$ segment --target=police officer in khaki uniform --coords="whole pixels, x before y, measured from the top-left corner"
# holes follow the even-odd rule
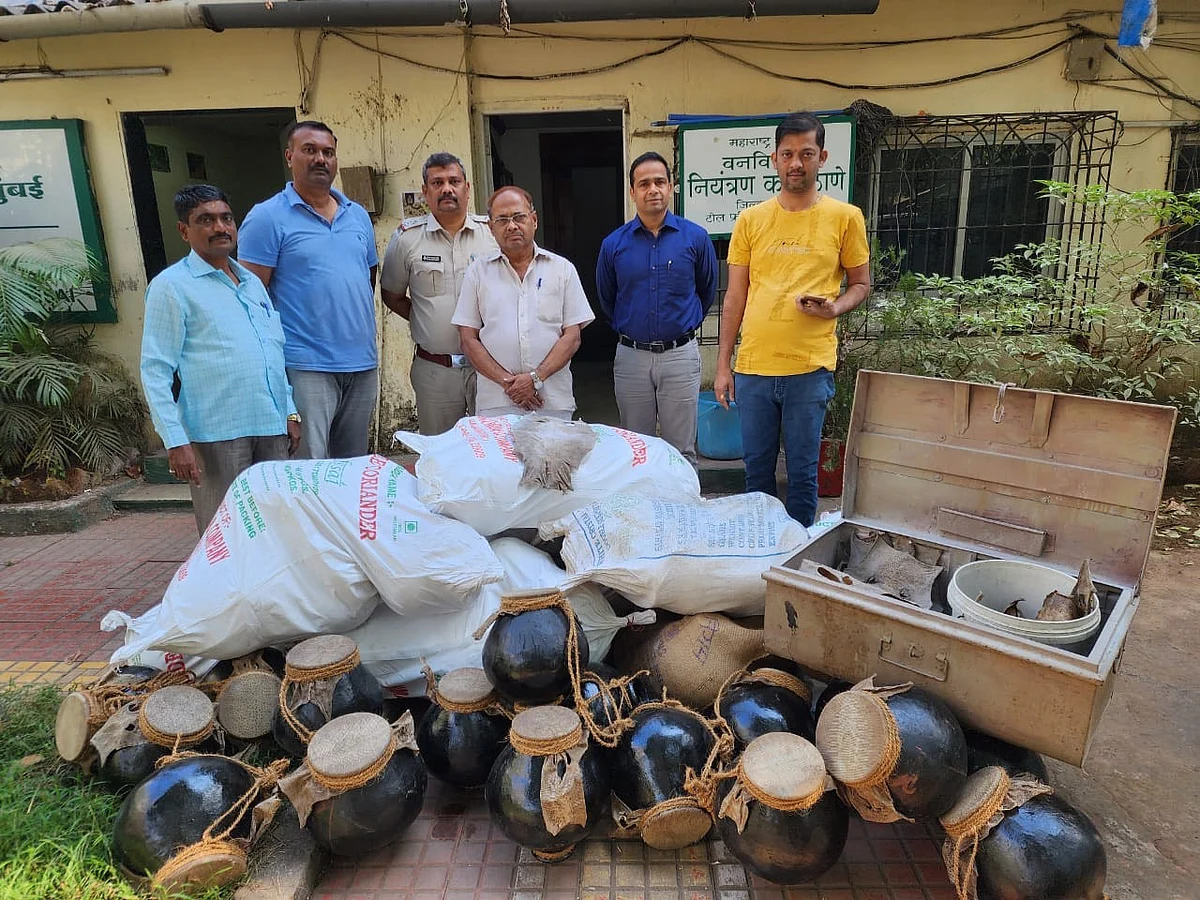
[[[382,262],[381,291],[384,305],[409,321],[416,352],[410,374],[416,396],[419,432],[430,436],[448,431],[460,417],[474,414],[477,374],[461,351],[458,329],[450,323],[466,270],[475,259],[493,254],[498,247],[487,225],[487,217],[468,213],[470,186],[461,160],[448,152],[436,152],[424,162],[422,194],[431,214],[405,219],[392,237]]]

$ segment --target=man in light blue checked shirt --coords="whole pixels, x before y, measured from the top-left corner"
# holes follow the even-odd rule
[[[173,198],[180,236],[191,246],[191,253],[156,276],[147,288],[140,375],[155,429],[168,449],[169,470],[189,483],[198,530],[204,533],[236,476],[255,462],[288,458],[300,441],[300,422],[285,371],[283,329],[262,281],[232,258],[238,233],[226,195],[212,185],[188,185]],[[176,374],[180,380],[177,399],[172,387]]]

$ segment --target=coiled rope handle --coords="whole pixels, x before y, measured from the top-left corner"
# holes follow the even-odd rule
[[[240,798],[206,828],[199,841],[182,849],[165,863],[153,876],[151,884],[158,887],[171,883],[177,875],[198,859],[218,853],[228,854],[245,859],[246,853],[242,846],[230,839],[235,828],[263,790],[273,788],[289,768],[290,762],[285,759],[279,759],[262,768],[256,768],[237,760],[254,778],[252,785]],[[183,758],[211,757],[225,759],[232,758],[211,754],[182,753],[171,757],[165,757],[158,762]]]
[[[288,692],[291,685],[312,683],[318,681],[336,679],[356,669],[362,663],[359,652],[356,647],[353,652],[342,660],[321,667],[301,669],[290,664],[285,664],[285,676],[280,683],[279,705],[280,713],[285,722],[295,733],[305,746],[310,742],[314,732],[299,721],[290,707],[288,700]]]

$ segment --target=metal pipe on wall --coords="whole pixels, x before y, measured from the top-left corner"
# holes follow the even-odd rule
[[[258,0],[171,0],[160,2],[0,17],[0,41],[95,33],[194,28],[221,30],[228,28],[389,27],[424,27],[463,23],[463,7],[472,25],[499,25],[502,0],[366,0],[276,0],[271,4]],[[522,25],[617,20],[727,17],[743,18],[752,10],[758,17],[867,14],[875,13],[880,0],[506,0],[511,24]]]

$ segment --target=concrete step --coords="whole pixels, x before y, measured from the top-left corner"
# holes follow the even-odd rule
[[[116,509],[126,511],[155,511],[171,509],[192,509],[189,487],[185,483],[161,484],[143,482],[113,497],[113,505]]]

